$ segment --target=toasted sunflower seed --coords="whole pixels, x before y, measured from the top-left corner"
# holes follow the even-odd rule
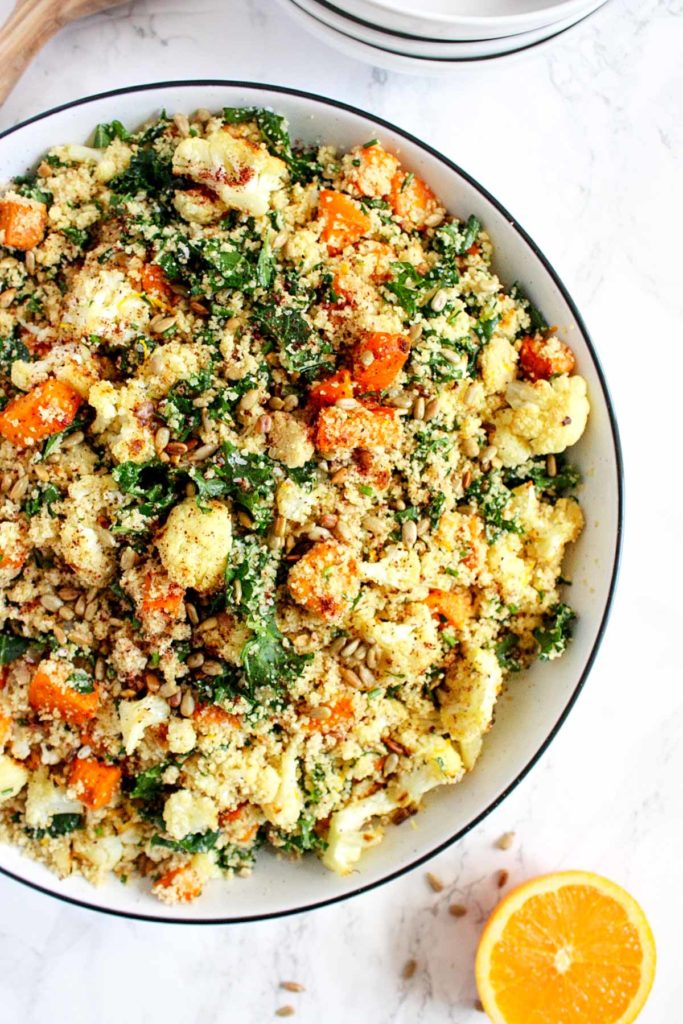
[[[449,362],[458,365],[462,362],[462,356],[458,353],[448,348],[440,348],[440,355]]]
[[[434,398],[426,403],[424,415],[424,421],[431,421],[439,412],[439,398]]]
[[[437,313],[443,311],[448,301],[448,292],[444,289],[439,289],[432,299],[430,305],[432,310]]]
[[[383,765],[382,772],[384,776],[391,775],[396,769],[400,760],[396,753],[390,753],[386,758]]]
[[[286,991],[295,992],[301,992],[305,991],[305,986],[297,982],[291,981],[284,981],[280,983],[280,987]]]
[[[188,137],[190,130],[189,118],[183,113],[175,113],[172,119],[179,133],[183,137]]]
[[[335,404],[336,407],[342,410],[351,410],[357,407],[358,403],[355,398],[341,398],[336,401]]]
[[[405,964],[402,971],[402,975],[403,979],[408,980],[414,976],[416,972],[417,968],[417,962],[413,959],[409,959]]]
[[[182,716],[187,718],[191,717],[195,709],[195,700],[192,694],[188,689],[183,694],[180,706],[180,712]]]
[[[363,526],[370,532],[376,534],[382,533],[384,529],[384,523],[380,518],[374,515],[369,515],[363,518]]]
[[[503,850],[507,850],[511,848],[514,843],[516,836],[514,832],[510,831],[502,834],[499,838],[496,843],[497,848]]]
[[[357,649],[361,642],[360,638],[354,638],[345,645],[340,651],[340,656],[345,659],[351,657]]]
[[[402,525],[402,540],[405,545],[410,548],[414,545],[418,537],[417,524],[412,520],[405,520]]]
[[[455,903],[449,906],[449,914],[457,918],[464,917],[467,913],[467,909],[464,905]]]
[[[199,616],[196,608],[191,602],[185,602],[185,610],[188,618],[191,624],[196,626],[199,622]]]
[[[153,333],[162,334],[175,325],[176,321],[175,316],[162,315],[155,316],[150,323],[150,328]]]
[[[85,439],[85,435],[83,431],[76,431],[64,439],[61,444],[62,449],[67,450],[75,447]]]
[[[427,872],[426,877],[428,883],[432,890],[437,893],[442,892],[444,888],[444,884],[438,876],[432,872]]]
[[[13,485],[9,493],[10,500],[14,502],[19,502],[24,496],[28,490],[29,482],[28,477],[22,475]]]
[[[127,546],[122,552],[120,560],[121,569],[124,571],[131,569],[136,563],[137,559],[137,555],[133,548]]]
[[[556,456],[552,453],[547,455],[546,460],[546,469],[548,476],[552,478],[557,475],[557,463]]]
[[[56,612],[62,607],[63,603],[61,599],[55,594],[51,593],[47,593],[40,597],[40,603],[47,611]]]
[[[205,661],[202,667],[203,673],[213,677],[222,675],[224,671],[223,667],[218,661]]]
[[[418,323],[411,326],[409,333],[410,342],[414,343],[420,338],[423,332],[423,325]]]
[[[358,674],[350,668],[342,665],[339,669],[342,679],[349,685],[355,688],[362,688],[362,683]]]
[[[330,708],[323,705],[309,710],[308,715],[310,719],[319,720],[324,720],[329,718],[332,716],[332,712]]]
[[[208,443],[200,446],[193,452],[191,458],[193,462],[201,462],[213,455],[218,449],[219,445]]]

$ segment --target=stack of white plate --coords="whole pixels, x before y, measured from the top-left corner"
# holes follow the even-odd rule
[[[509,58],[551,41],[580,23],[605,4],[608,0],[279,0],[303,27],[346,54],[387,69],[420,74],[442,74],[460,70],[474,62]]]

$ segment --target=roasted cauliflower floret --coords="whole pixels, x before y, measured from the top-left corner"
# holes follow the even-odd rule
[[[188,789],[180,789],[170,795],[165,802],[163,813],[166,829],[173,838],[179,840],[190,834],[202,833],[209,830],[214,830],[218,827],[217,807],[209,797],[195,794]]]
[[[235,137],[228,129],[222,129],[204,138],[185,138],[178,144],[173,157],[173,170],[175,174],[187,176],[200,185],[210,188],[228,208],[235,208],[253,216],[263,216],[269,208],[272,193],[282,187],[286,166],[283,161],[269,154],[266,148],[243,138]]]
[[[495,703],[502,684],[502,672],[494,651],[477,648],[472,648],[465,651],[464,655],[447,674],[443,690],[441,717],[443,725],[452,739],[459,743],[465,767],[470,770],[479,752],[482,736],[490,728]]]
[[[270,443],[268,451],[270,457],[283,463],[289,468],[299,468],[312,458],[314,454],[314,448],[309,437],[309,433],[305,425],[287,412],[273,412],[272,417],[272,427],[269,437]]]
[[[199,507],[195,498],[188,498],[172,509],[167,521],[156,542],[161,560],[171,579],[185,587],[192,587],[201,592],[210,592],[223,585],[225,569],[232,542],[232,525],[230,513],[227,507],[219,501],[211,501],[203,508]]]
[[[63,329],[87,338],[94,335],[103,338],[112,346],[125,346],[147,330],[150,318],[150,307],[141,294],[135,290],[128,279],[120,270],[95,267],[88,263],[76,276],[71,290],[66,297],[62,321]]]
[[[83,583],[89,586],[103,586],[114,576],[116,566],[114,538],[100,522],[100,514],[121,498],[111,476],[96,477],[91,475],[82,477],[69,485],[68,496],[62,504],[65,518],[58,536],[58,543],[62,557]]]
[[[533,382],[512,381],[506,388],[506,397],[509,407],[502,410],[494,416],[495,435],[494,440],[498,455],[505,466],[515,466],[525,461],[533,455],[559,453],[576,443],[583,434],[589,413],[586,382],[581,376],[564,376]]]

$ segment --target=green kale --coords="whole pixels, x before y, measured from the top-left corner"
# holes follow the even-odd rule
[[[285,852],[302,854],[311,851],[324,851],[328,845],[327,841],[315,832],[316,819],[305,811],[298,820],[295,831],[277,833],[282,841],[282,848]]]
[[[162,775],[171,762],[161,762],[142,772],[135,777],[133,785],[128,795],[133,799],[139,799],[146,803],[150,803],[158,798],[163,788]]]
[[[89,233],[87,229],[81,229],[73,227],[66,227],[61,229],[63,234],[76,246],[79,248],[83,248],[86,244],[89,238]]]
[[[144,517],[154,517],[162,515],[178,499],[181,482],[181,473],[154,459],[144,463],[122,462],[112,470],[112,475],[120,490],[138,500],[138,509]]]
[[[230,442],[225,442],[222,449],[224,464],[216,467],[217,474],[225,484],[225,493],[250,514],[256,532],[264,532],[272,521],[276,487],[276,482],[273,474],[274,462],[265,454],[242,452]]]
[[[270,232],[266,231],[259,254],[256,266],[256,280],[258,285],[262,288],[268,288],[272,281],[275,270],[275,260],[270,242]]]
[[[53,815],[50,825],[45,828],[34,828],[25,830],[30,837],[36,839],[41,839],[45,837],[55,838],[67,835],[84,827],[84,816],[77,813],[62,813]]]
[[[62,494],[58,488],[52,483],[47,484],[37,483],[23,504],[22,509],[27,516],[31,517],[38,513],[42,507],[46,507],[51,517],[57,515],[52,510],[52,505],[62,499]]]
[[[173,176],[171,160],[161,157],[154,148],[140,148],[134,152],[127,168],[108,183],[109,190],[123,198],[131,199],[144,194],[163,206],[170,205],[173,194],[179,183],[177,178]]]
[[[535,333],[548,331],[549,327],[547,320],[538,308],[533,304],[520,284],[516,281],[510,289],[510,296],[519,302],[529,315],[530,321],[530,330]]]
[[[286,118],[264,108],[228,108],[223,111],[224,122],[228,124],[238,124],[255,122],[269,151],[287,164],[293,181],[298,182],[310,181],[321,173],[322,168],[318,165],[315,150],[294,149],[291,143]]]
[[[8,632],[0,633],[0,665],[6,665],[24,655],[34,641],[27,638],[16,636]]]
[[[0,368],[5,374],[9,375],[13,362],[18,360],[25,361],[31,361],[31,356],[27,347],[20,339],[13,334],[4,338],[0,338]]]
[[[391,266],[393,277],[386,285],[387,290],[393,294],[406,313],[409,319],[414,319],[419,309],[423,309],[427,316],[433,311],[426,304],[436,291],[443,287],[451,287],[458,282],[458,274],[455,266],[440,263],[431,268],[425,275],[421,274],[414,265],[408,262],[393,262]]]
[[[471,215],[465,224],[459,221],[454,221],[441,225],[435,232],[433,244],[436,250],[449,257],[461,256],[466,254],[476,240],[481,229],[481,224],[476,216]]]
[[[534,636],[539,646],[539,660],[551,660],[561,655],[566,649],[572,637],[573,622],[577,619],[574,611],[567,605],[561,602],[553,606],[544,618],[543,625],[533,630]]]
[[[480,476],[470,484],[465,493],[466,500],[475,502],[485,523],[485,530],[488,542],[492,543],[505,532],[522,533],[522,528],[516,519],[505,517],[504,512],[511,498],[511,492],[504,484],[499,470],[492,470],[487,474]]]
[[[258,620],[269,614],[271,608],[276,560],[274,555],[267,546],[255,537],[248,536],[234,539],[230,562],[226,567],[225,577],[227,592],[227,604],[234,607],[242,617]],[[235,587],[236,580],[240,586]]]
[[[30,199],[40,202],[47,205],[52,201],[52,193],[47,190],[43,187],[41,182],[35,174],[30,175],[18,176],[13,179],[15,190],[18,194]]]
[[[46,440],[42,450],[40,458],[44,460],[58,448],[62,440],[77,431],[82,431],[88,424],[89,418],[87,407],[81,409],[71,423],[64,429],[49,436]]]
[[[546,461],[545,457],[536,457],[521,465],[504,471],[503,477],[506,486],[513,488],[528,481],[532,481],[537,491],[552,500],[573,492],[580,485],[582,478],[578,469],[569,463],[558,458],[557,472],[555,476],[550,476],[547,471]]]
[[[68,677],[67,682],[70,687],[77,692],[85,694],[94,692],[94,680],[92,675],[88,672],[82,669],[75,669]]]
[[[273,617],[260,623],[242,649],[241,659],[246,679],[252,693],[256,686],[269,686],[276,690],[300,675],[306,664],[312,660],[313,655],[300,655],[285,645],[285,640],[278,628]]]
[[[101,123],[96,126],[93,139],[93,146],[96,148],[105,148],[116,138],[126,142],[131,138],[130,134],[122,123],[118,120],[114,120],[108,123]]]
[[[174,851],[180,851],[194,854],[201,853],[207,853],[213,850],[220,836],[220,830],[190,834],[179,840],[167,839],[158,835],[154,835],[151,840],[151,846],[157,846],[164,847]]]
[[[521,670],[521,666],[519,647],[519,636],[513,632],[509,632],[494,646],[494,651],[501,668],[510,672],[516,672]]]
[[[317,377],[324,371],[331,371],[334,367],[333,349],[329,343],[316,333],[298,309],[260,304],[254,307],[253,314],[256,323],[263,336],[277,346],[282,364],[288,373],[298,375],[307,380]]]

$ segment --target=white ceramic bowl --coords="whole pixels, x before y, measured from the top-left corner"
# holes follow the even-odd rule
[[[340,0],[330,0],[331,5],[346,14],[386,31],[420,37],[436,41],[451,40],[476,40],[498,38],[539,28],[571,16],[582,7],[584,0],[484,0],[461,0],[455,5],[452,0]]]
[[[505,40],[498,40],[500,52],[449,58],[414,57],[389,47],[370,43],[345,31],[334,28],[309,10],[304,10],[296,0],[276,0],[293,19],[314,36],[346,55],[361,62],[404,74],[449,78],[465,73],[474,66],[489,62],[510,64],[523,59],[529,54],[541,47],[547,47],[576,26],[572,25],[562,30],[549,32],[543,30],[544,38],[516,47],[512,44],[515,36]],[[581,22],[595,13],[591,11]],[[482,41],[484,46],[490,45],[490,41]],[[475,43],[460,44],[469,46]]]
[[[478,216],[496,244],[495,268],[506,284],[518,280],[575,351],[579,369],[587,381],[593,410],[585,436],[571,454],[585,475],[582,497],[588,523],[569,564],[574,580],[570,600],[579,617],[574,640],[564,658],[550,664],[537,663],[528,673],[514,679],[497,707],[496,721],[475,771],[460,784],[430,793],[425,809],[408,825],[388,828],[384,842],[367,853],[357,872],[344,879],[331,874],[312,858],[299,863],[281,862],[264,850],[250,879],[212,884],[196,904],[169,907],[156,902],[142,884],[113,881],[96,890],[76,876],[62,881],[12,848],[0,845],[0,871],[41,891],[70,902],[116,914],[172,922],[216,923],[266,918],[320,906],[358,894],[413,868],[461,837],[497,805],[526,774],[552,740],[586,680],[602,636],[616,580],[622,521],[622,474],[617,427],[598,360],[579,313],[548,261],[505,209],[474,180],[439,153],[386,122],[338,102],[295,91],[245,83],[183,82],[135,87],[84,99],[32,119],[0,135],[0,181],[28,170],[51,144],[84,141],[98,122],[118,119],[132,127],[164,108],[170,112],[243,105],[270,106],[289,117],[293,137],[310,142],[323,140],[345,148],[374,137],[400,156],[405,165],[426,179],[455,214]]]
[[[445,61],[459,61],[465,58],[473,59],[510,53],[526,48],[568,29],[603,5],[607,0],[583,0],[583,5],[570,16],[550,25],[502,38],[462,41],[449,41],[439,42],[396,34],[371,27],[357,20],[344,16],[329,4],[320,0],[288,0],[295,5],[336,31],[344,33],[361,42],[414,58]]]

